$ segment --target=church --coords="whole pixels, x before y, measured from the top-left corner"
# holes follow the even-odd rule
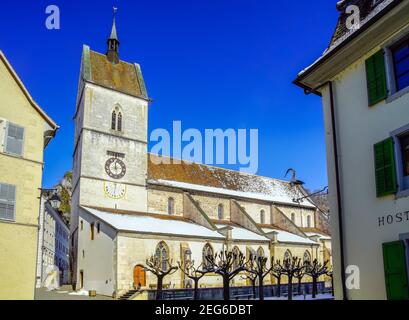
[[[140,65],[123,61],[119,57],[119,42],[114,20],[106,54],[92,51],[88,45],[83,47],[76,105],[73,162],[73,178],[70,261],[72,268],[72,278],[76,290],[93,290],[100,294],[118,298],[139,286],[144,290],[155,289],[156,277],[144,271],[143,266],[151,255],[155,255],[162,261],[170,258],[175,264],[189,260],[200,266],[206,255],[226,249],[241,252],[248,257],[253,253],[281,260],[293,256],[305,259],[331,260],[331,238],[328,231],[326,215],[309,199],[301,185],[285,181],[184,161],[161,161],[164,157],[148,153],[148,110],[150,102]],[[166,289],[188,288],[192,284],[179,270],[163,280]],[[202,288],[222,287],[222,279],[217,274],[208,274],[200,281]],[[248,286],[247,281],[236,276],[231,286]],[[268,277],[265,284],[273,284],[276,279]]]

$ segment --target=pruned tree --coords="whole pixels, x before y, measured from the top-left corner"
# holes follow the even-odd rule
[[[305,267],[301,268],[294,273],[294,278],[296,278],[298,282],[297,290],[299,295],[303,294],[301,292],[301,287],[302,279],[304,278],[306,269],[305,266],[306,261],[305,263],[304,261],[304,266]]]
[[[284,276],[284,272],[280,267],[281,263],[280,260],[276,260],[274,263],[274,256],[272,259],[272,264],[271,275],[276,278],[277,282],[277,289],[276,296],[279,297],[281,296],[281,281],[283,274]]]
[[[257,274],[248,271],[243,275],[241,275],[241,279],[250,281],[252,288],[252,292],[254,299],[256,296],[256,290]]]
[[[301,272],[299,271],[305,267],[301,264],[301,259],[297,257],[293,257],[288,259],[283,260],[283,261],[282,265],[279,260],[277,263],[276,269],[277,268],[281,269],[283,275],[286,275],[288,279],[288,300],[292,300],[292,282],[295,274],[299,272]]]
[[[194,281],[194,300],[198,300],[199,286],[199,282],[206,274],[210,272],[210,271],[205,268],[203,268],[203,263],[196,267],[194,261],[187,260],[183,264],[179,262],[178,261],[179,268],[185,276]]]
[[[237,254],[231,251],[224,250],[213,255],[209,255],[205,257],[208,263],[205,267],[207,271],[215,273],[221,276],[223,280],[223,292],[224,300],[230,300],[230,284],[231,280],[241,272],[246,271],[245,261],[245,257],[241,252]]]
[[[313,283],[312,286],[312,298],[315,298],[317,293],[318,293],[317,286],[317,282],[319,277],[327,273],[328,269],[327,265],[329,261],[325,261],[323,264],[319,263],[317,259],[314,259],[312,263],[309,260],[305,265],[305,273],[312,278]]]
[[[273,264],[272,262],[270,268],[267,268],[267,265],[268,259],[264,257],[256,255],[251,255],[249,260],[247,263],[247,271],[256,275],[256,281],[258,278],[259,284],[259,300],[264,300],[264,278],[268,275],[269,275],[273,268]]]
[[[156,300],[162,300],[163,292],[163,280],[165,277],[174,273],[178,270],[178,267],[173,265],[173,261],[168,259],[161,259],[154,255],[153,255],[148,259],[146,261],[146,266],[143,267],[145,271],[151,272],[153,274],[157,277],[157,289]]]

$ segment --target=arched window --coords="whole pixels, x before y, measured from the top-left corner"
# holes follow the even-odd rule
[[[116,130],[117,117],[116,116],[116,112],[115,109],[112,113],[111,124],[111,128],[112,130]]]
[[[224,219],[224,208],[223,204],[219,204],[218,207],[218,219],[220,220]]]
[[[173,198],[169,198],[168,201],[168,214],[170,215],[174,215],[175,211],[174,208],[175,210],[174,205],[174,200]]]
[[[184,260],[185,264],[186,262],[190,262],[192,259],[192,253],[190,249],[186,249],[184,252]]]
[[[292,259],[292,255],[290,251],[288,250],[287,250],[284,255],[284,257],[283,261],[290,260]]]
[[[117,122],[117,131],[122,131],[122,113],[120,112],[118,113]]]
[[[312,227],[311,226],[311,217],[309,214],[307,217],[307,223],[306,223],[308,228]]]
[[[208,261],[207,257],[212,257],[214,256],[214,252],[212,247],[208,242],[204,247],[202,252],[202,256],[203,264],[205,267],[209,267],[210,265],[209,261]]]
[[[233,255],[233,268],[236,269],[239,267],[240,257],[240,251],[238,247],[236,246],[235,246],[232,251]]]
[[[168,248],[165,242],[161,241],[157,246],[155,252],[155,256],[157,263],[161,268],[163,271],[167,271],[168,267],[168,263],[169,255]]]
[[[119,106],[116,106],[114,110],[112,111],[111,122],[111,129],[117,131],[121,132],[122,131],[123,123],[123,117],[121,109]]]
[[[311,262],[311,257],[310,253],[306,250],[304,253],[303,258],[303,262]]]
[[[246,250],[246,254],[247,254],[246,258],[248,259],[252,258],[253,260],[256,256],[257,258],[257,254],[253,248],[249,247],[247,247]]]
[[[257,256],[260,257],[264,257],[265,253],[264,255],[264,249],[261,247],[259,247],[257,251]]]
[[[295,213],[291,213],[291,220],[294,224],[295,222]]]
[[[260,212],[260,222],[261,224],[265,224],[265,212],[266,211],[262,210]]]

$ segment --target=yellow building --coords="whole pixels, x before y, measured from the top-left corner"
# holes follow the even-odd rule
[[[37,243],[40,189],[42,182],[43,158],[43,151],[45,147],[55,134],[58,128],[56,124],[35,102],[2,52],[0,50],[0,299],[33,299],[35,284]]]

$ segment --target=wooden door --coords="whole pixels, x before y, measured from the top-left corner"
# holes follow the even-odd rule
[[[146,285],[146,275],[145,271],[142,266],[138,265],[134,267],[134,286],[137,287],[145,287]]]

